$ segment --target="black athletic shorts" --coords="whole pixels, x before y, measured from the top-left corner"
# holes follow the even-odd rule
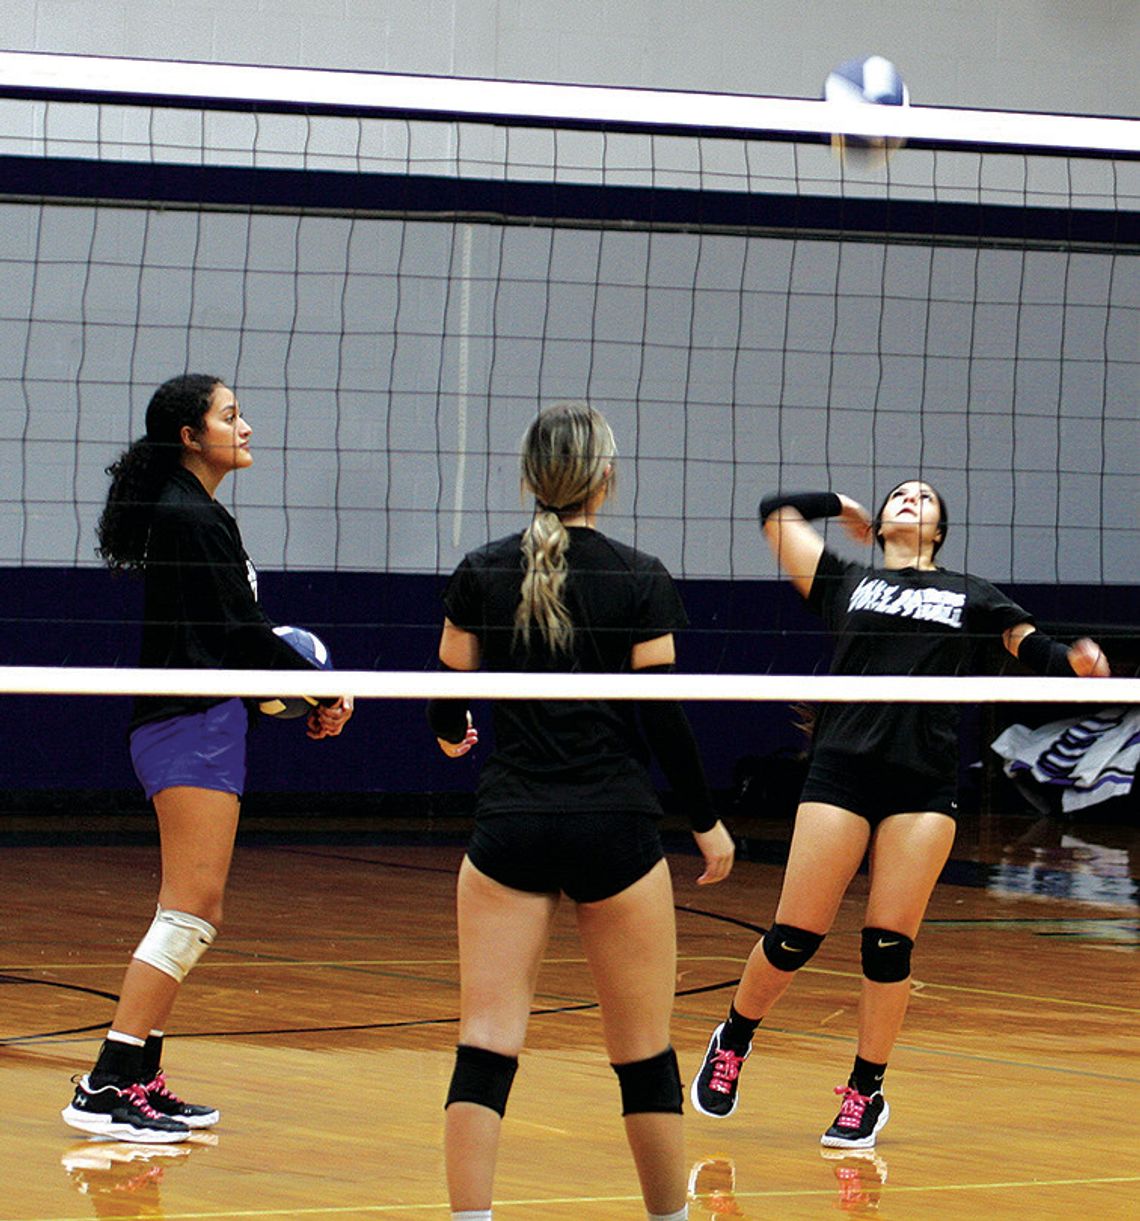
[[[957,781],[884,765],[875,759],[822,750],[814,753],[800,798],[801,802],[822,802],[851,811],[864,818],[875,828],[885,817],[899,813],[935,812],[957,817]]]
[[[503,885],[521,891],[549,894],[564,893],[575,902],[595,902],[617,895],[645,875],[664,855],[656,820],[651,814],[632,812],[585,812],[577,813],[517,813],[480,816],[468,847],[468,858],[483,873]]]

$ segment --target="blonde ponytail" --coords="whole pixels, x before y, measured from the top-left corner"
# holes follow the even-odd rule
[[[519,603],[515,613],[515,635],[529,648],[531,627],[537,626],[551,652],[568,652],[573,643],[574,626],[563,597],[568,570],[566,556],[571,538],[561,516],[580,512],[611,476],[615,447],[612,431],[603,417],[583,402],[565,402],[546,409],[537,416],[524,436],[521,460],[521,486],[524,495],[533,495],[537,503],[534,517],[522,536],[523,572]]]

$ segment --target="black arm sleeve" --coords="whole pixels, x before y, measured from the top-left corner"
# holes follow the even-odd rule
[[[434,698],[428,701],[426,710],[428,723],[433,733],[436,737],[452,743],[459,743],[463,741],[467,731],[468,702],[464,699]],[[454,671],[441,663],[441,668],[450,672]]]
[[[800,492],[798,493],[776,493],[765,497],[761,500],[759,508],[760,524],[764,524],[769,516],[779,508],[790,507],[798,511],[805,520],[839,516],[842,512],[842,502],[835,492]]]
[[[1075,673],[1068,659],[1068,647],[1039,631],[1034,631],[1023,639],[1019,646],[1017,655],[1019,660],[1040,676],[1049,677],[1073,677]]]
[[[639,704],[641,720],[650,746],[674,792],[683,802],[693,831],[700,832],[710,830],[718,821],[698,747],[686,714],[680,702],[649,700]],[[642,669],[637,673],[670,672],[673,666],[655,666]]]

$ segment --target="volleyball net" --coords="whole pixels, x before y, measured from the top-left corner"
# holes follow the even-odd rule
[[[0,523],[6,634],[0,690],[129,692],[156,680],[130,668],[139,602],[100,571],[93,547],[109,462],[138,434],[152,388],[185,368],[215,373],[234,386],[254,430],[255,467],[222,486],[252,557],[268,578],[270,615],[322,631],[344,673],[332,684],[364,696],[409,697],[470,690],[503,697],[525,693],[511,677],[432,674],[441,580],[468,549],[520,527],[517,446],[537,408],[559,399],[587,399],[611,421],[618,441],[618,492],[604,529],[661,559],[682,584],[695,626],[678,675],[655,677],[651,692],[704,700],[787,699],[783,676],[799,678],[798,698],[939,698],[1007,699],[1104,702],[1103,683],[1009,677],[972,689],[955,679],[827,686],[822,630],[782,586],[756,527],[757,499],[773,489],[832,488],[871,506],[901,478],[934,483],[952,511],[942,562],[1011,588],[1045,625],[1096,635],[1114,660],[1134,656],[1140,489],[1136,415],[1140,166],[1140,122],[1118,119],[869,106],[720,95],[0,52],[0,430],[4,439]],[[886,160],[833,154],[836,135],[906,142]],[[291,688],[326,694],[330,676],[290,677]],[[1134,683],[1113,681],[1113,701],[1136,701]]]

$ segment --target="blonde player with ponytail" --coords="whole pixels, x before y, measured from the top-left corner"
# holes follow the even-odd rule
[[[733,866],[733,841],[716,817],[688,721],[677,703],[588,700],[504,700],[494,705],[495,750],[481,769],[476,826],[457,881],[461,1000],[459,1044],[446,1106],[446,1164],[453,1219],[479,1221],[489,1219],[500,1127],[523,1043],[543,950],[562,894],[574,903],[580,935],[599,998],[607,1055],[618,1079],[626,1132],[650,1221],[677,1221],[686,1215],[680,1079],[669,1035],[677,952],[671,882],[657,827],[661,807],[647,769],[647,741],[686,807],[705,866],[699,883],[719,883]],[[672,668],[675,630],[688,622],[671,578],[658,560],[601,533],[595,522],[612,489],[616,449],[611,428],[599,413],[583,403],[561,403],[539,413],[524,437],[521,466],[523,493],[535,501],[527,528],[468,553],[448,583],[439,656],[445,666],[459,670],[608,672]],[[444,753],[458,758],[478,741],[464,700],[435,700],[429,706],[429,720]]]

